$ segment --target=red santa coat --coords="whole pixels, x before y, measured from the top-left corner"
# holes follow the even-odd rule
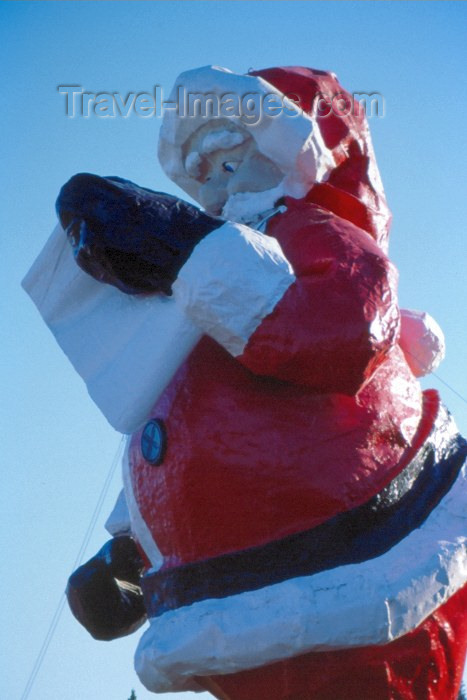
[[[207,336],[201,340],[153,409],[153,417],[163,420],[167,431],[167,449],[162,465],[155,469],[141,455],[141,432],[134,436],[130,453],[133,487],[141,513],[165,559],[172,566],[250,547],[316,526],[336,514],[366,502],[388,484],[410,459],[422,412],[422,394],[397,345],[399,319],[395,289],[396,273],[384,254],[364,231],[312,202],[287,199],[287,211],[271,219],[267,233],[278,240],[297,277],[272,311],[255,330],[241,356],[234,357]]]

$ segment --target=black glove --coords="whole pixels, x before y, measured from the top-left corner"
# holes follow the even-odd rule
[[[93,558],[79,568],[70,576],[66,592],[70,608],[74,615],[93,637],[100,640],[109,640],[130,634],[138,628],[147,618],[139,582],[144,565],[133,538],[126,536],[119,536],[106,543]]]
[[[220,227],[223,222],[202,212],[194,206],[167,194],[155,192],[118,177],[101,177],[83,172],[74,176],[62,187],[56,203],[57,214],[74,250],[76,261],[83,270],[99,281],[112,284],[125,293],[132,294],[155,292],[163,292],[170,295],[172,284],[197,243],[213,230]]]

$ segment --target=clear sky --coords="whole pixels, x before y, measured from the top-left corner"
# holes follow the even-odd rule
[[[168,92],[180,71],[213,63],[239,71],[276,65],[302,65],[334,71],[349,91],[381,92],[386,104],[385,116],[370,121],[378,161],[393,217],[390,253],[400,270],[400,305],[429,311],[446,332],[447,359],[423,385],[436,387],[467,433],[467,405],[438,379],[467,397],[465,304],[466,198],[461,186],[467,158],[465,141],[466,89],[466,4],[446,2],[388,3],[358,2],[4,2],[0,4],[0,45],[2,72],[1,151],[2,175],[1,237],[3,293],[1,299],[3,339],[1,346],[3,486],[1,496],[3,574],[0,578],[2,697],[20,698],[75,560],[120,439],[104,420],[19,284],[55,224],[54,202],[60,186],[73,174],[80,171],[119,175],[151,188],[181,194],[162,173],[156,157],[159,118],[68,118],[57,85],[76,84],[91,92],[151,92],[156,83]],[[154,698],[138,683],[131,663],[138,635],[112,643],[94,642],[65,609],[29,697],[33,700],[127,700],[133,687],[139,700]],[[84,558],[89,558],[107,538],[102,525],[120,488],[118,468]]]

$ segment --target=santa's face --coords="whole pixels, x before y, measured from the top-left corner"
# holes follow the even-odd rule
[[[230,196],[242,192],[261,192],[271,189],[280,183],[284,175],[272,161],[259,152],[255,141],[247,130],[237,127],[226,120],[212,121],[198,129],[187,142],[184,151],[186,172],[201,184],[197,199],[209,214],[220,215],[225,204]]]

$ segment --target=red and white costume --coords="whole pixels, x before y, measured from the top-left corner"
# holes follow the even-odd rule
[[[124,460],[125,493],[133,533],[148,559],[148,582],[155,573],[170,582],[170,573],[208,561],[244,552],[311,531],[368,503],[387,488],[421,451],[443,411],[435,392],[423,394],[399,344],[400,318],[396,292],[397,274],[386,254],[390,219],[363,114],[310,113],[318,93],[348,97],[332,74],[300,68],[272,69],[242,77],[209,67],[180,76],[188,90],[234,92],[246,83],[250,89],[298,95],[303,114],[252,132],[260,149],[284,171],[282,208],[264,224],[226,223],[199,243],[174,284],[174,305],[181,309],[189,327],[183,360],[147,416],[164,422],[168,443],[162,464],[155,468],[141,456],[141,430],[132,435]],[[245,581],[244,590],[197,597],[185,604],[175,602],[168,583],[136,653],[136,667],[144,684],[154,692],[205,687],[218,696],[242,700],[353,698],[455,698],[458,689],[467,642],[465,619],[467,564],[465,547],[466,517],[463,495],[465,467],[419,525],[381,553],[297,576],[282,575],[262,585]],[[196,185],[183,170],[181,147],[193,125],[168,116],[162,130],[160,157],[171,177],[196,197]],[[151,337],[145,336],[146,354],[151,354]],[[235,202],[226,205],[225,214],[235,212]]]

